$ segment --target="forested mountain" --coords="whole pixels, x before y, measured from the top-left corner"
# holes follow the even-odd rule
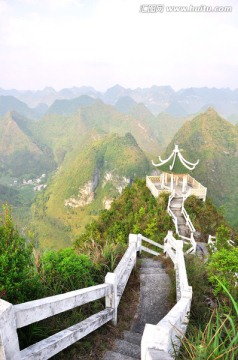
[[[218,114],[214,109],[210,108],[205,112],[199,115],[191,121],[185,123],[175,136],[166,151],[166,154],[170,154],[175,144],[179,144],[184,150],[185,157],[193,161],[200,159],[200,163],[193,172],[195,178],[199,180],[202,184],[208,188],[208,196],[212,197],[216,204],[224,207],[225,214],[234,227],[238,225],[237,213],[238,211],[238,128],[222,118]]]
[[[106,135],[97,140],[89,139],[88,145],[79,151],[75,150],[71,154],[67,156],[58,170],[52,178],[47,188],[38,198],[33,210],[33,217],[34,231],[42,247],[63,247],[81,233],[87,223],[96,215],[100,209],[109,208],[112,200],[120,194],[123,188],[127,186],[136,177],[144,177],[149,169],[149,163],[142,150],[140,149],[132,135],[128,133],[124,136],[112,135]]]
[[[0,116],[5,116],[8,112],[15,111],[26,117],[31,118],[29,119],[35,120],[39,118],[44,115],[44,114],[47,110],[47,106],[43,104],[39,104],[36,108],[31,108],[24,103],[13,96],[0,96]]]
[[[238,225],[235,216],[238,209],[238,189],[237,158],[238,128],[220,117],[211,107],[204,113],[197,116],[175,117],[163,111],[156,117],[143,102],[143,96],[150,96],[151,101],[160,101],[164,108],[176,109],[186,103],[188,113],[202,104],[203,95],[207,94],[208,99],[220,98],[221,93],[216,89],[185,90],[175,93],[170,87],[153,87],[149,89],[132,90],[117,86],[107,91],[104,95],[94,92],[92,88],[84,88],[86,95],[73,97],[82,91],[65,89],[60,94],[66,98],[55,99],[50,108],[40,105],[44,114],[35,122],[29,106],[10,96],[0,96],[7,101],[0,103],[0,111],[3,115],[8,109],[19,110],[9,112],[0,118],[0,162],[1,170],[0,183],[2,187],[0,201],[6,201],[15,178],[33,178],[45,173],[52,178],[44,197],[40,193],[37,205],[34,209],[33,221],[37,233],[39,228],[44,229],[39,237],[41,242],[46,235],[54,239],[64,232],[64,239],[60,244],[68,244],[71,238],[70,231],[81,231],[92,216],[98,213],[100,208],[109,207],[111,200],[119,193],[118,189],[122,187],[136,176],[143,176],[150,171],[148,160],[162,154],[167,145],[167,155],[176,142],[185,149],[187,157],[193,160],[200,158],[200,163],[194,174],[209,190],[209,194],[215,201],[218,206],[224,206],[226,215],[233,225]],[[12,189],[9,203],[22,205],[21,187]],[[222,90],[227,100],[236,93],[226,90]],[[57,96],[58,92],[48,89],[43,93]],[[34,200],[32,184],[30,199],[25,205],[29,204]],[[89,194],[84,198],[80,195],[87,187]],[[105,175],[110,185],[102,186]],[[76,224],[76,218],[80,218],[80,224]],[[182,102],[183,97],[192,99]],[[103,101],[114,103],[114,105],[104,103]],[[66,217],[71,217],[73,221],[68,221]],[[181,102],[176,101],[179,94]],[[49,239],[44,242],[49,246]],[[233,111],[232,119],[236,119]],[[99,160],[100,166],[95,166]],[[53,174],[58,166],[57,173]],[[32,94],[28,92],[28,97]]]
[[[28,127],[29,123],[25,118],[16,113],[11,112],[0,119],[0,157],[1,175],[6,174],[16,177],[28,174],[40,175],[41,173],[53,170],[55,166],[50,149],[37,142],[37,141],[31,133]]]

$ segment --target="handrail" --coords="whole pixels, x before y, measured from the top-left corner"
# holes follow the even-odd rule
[[[190,183],[192,187],[190,190],[190,195],[194,195],[200,198],[204,201],[206,200],[207,190],[207,188],[203,186],[203,185],[190,175],[188,173],[188,184]]]
[[[217,241],[216,238],[216,236],[213,236],[209,235],[208,240],[208,245],[210,248],[212,252],[216,252],[217,250],[216,246],[215,246]],[[233,240],[229,239],[231,240],[227,240],[228,245],[231,245],[229,246],[234,247],[234,243],[235,244]]]
[[[170,208],[170,204],[172,200],[175,196],[175,189],[174,189],[169,197],[168,202],[168,206],[166,207]]]
[[[169,214],[172,218],[173,222],[175,226],[176,234],[178,234],[180,238],[188,240],[191,243],[192,247],[186,251],[188,252],[186,253],[196,252],[196,241],[195,241],[193,233],[196,231],[190,218],[184,206],[185,201],[190,195],[190,189],[184,196],[183,194],[182,207],[181,212],[184,217],[186,222],[186,226],[188,226],[191,233],[189,238],[183,236],[179,233],[178,220],[176,216],[170,208],[171,202],[175,196],[175,189],[174,189],[170,196],[169,195],[167,210]]]
[[[80,306],[89,302],[97,300],[101,298],[109,295],[110,289],[110,285],[106,284],[100,284],[102,285],[92,286],[91,287],[65,293],[28,302],[20,304],[14,306],[16,318],[16,322],[17,328],[23,327],[33,323],[72,309]]]
[[[48,359],[109,321],[116,325],[117,321],[117,309],[132,270],[136,263],[137,252],[142,250],[155,255],[160,254],[142,245],[143,241],[164,250],[164,246],[139,234],[130,234],[128,247],[119,263],[113,273],[107,273],[104,284],[94,286],[36,300],[16,305],[13,305],[5,301],[0,299],[0,360],[30,360],[35,359],[42,360]],[[105,297],[105,309],[91,316],[85,320],[64,330],[21,351],[20,350],[17,329],[22,327],[58,314],[99,299]]]
[[[157,175],[159,176],[146,176],[146,185],[149,189],[154,197],[157,198],[159,197],[160,193],[171,193],[171,191],[170,187],[166,186],[167,185],[162,185],[161,180],[161,175]],[[161,185],[161,189],[159,189],[155,186],[155,182],[157,185],[158,183]]]
[[[191,232],[195,232],[196,231],[190,218],[190,217],[187,212],[185,208],[184,207],[183,205],[182,208],[181,213],[183,214],[186,221],[186,224],[189,228]]]
[[[192,287],[188,285],[187,275],[186,270],[183,251],[183,241],[174,239],[172,231],[168,231],[168,234],[164,240],[165,252],[168,255],[173,254],[171,258],[175,265],[176,272],[177,292],[177,303],[157,325],[146,324],[142,337],[141,348],[141,360],[166,358],[173,360],[174,350],[179,348],[181,344],[181,339],[185,334],[188,323],[192,297]]]
[[[130,234],[129,239],[129,246],[114,272],[115,273],[107,273],[104,284],[94,286],[32,301],[16,305],[13,305],[3,300],[0,300],[0,344],[0,359],[8,360],[47,359],[51,357],[104,324],[111,320],[116,324],[117,320],[117,308],[131,272],[136,262],[137,246],[137,235]],[[18,337],[16,329],[80,306],[104,297],[105,297],[106,309],[95,314],[83,321],[25,349],[20,352]]]
[[[151,244],[162,249],[164,249],[164,246],[152,240],[145,237],[140,234],[138,235],[140,236],[142,240],[146,241],[146,242]]]
[[[151,181],[151,177],[147,176],[146,177],[146,186],[148,187],[155,198],[158,198],[159,194],[159,190],[155,187],[154,183]],[[158,178],[160,178],[159,176]]]

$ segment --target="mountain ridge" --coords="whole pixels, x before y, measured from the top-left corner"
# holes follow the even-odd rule
[[[155,85],[145,88],[134,88],[136,89],[125,88],[120,85],[115,85],[103,92],[98,91],[91,87],[86,86],[67,88],[58,91],[49,87],[42,90],[34,91],[19,91],[14,89],[10,90],[0,89],[0,95],[11,95],[26,103],[29,107],[35,107],[41,103],[51,106],[55,100],[66,99],[72,99],[83,95],[87,95],[93,98],[97,98],[108,104],[115,105],[119,98],[127,96],[131,98],[138,103],[142,102],[155,116],[162,112],[167,112],[172,115],[179,116],[183,116],[200,112],[207,106],[215,107],[220,114],[227,117],[238,114],[238,89],[221,88],[195,87],[181,89],[176,92],[171,86],[159,86]]]
[[[186,122],[176,134],[166,150],[165,154],[166,156],[170,154],[175,144],[177,144],[182,148],[186,149],[184,152],[186,158],[193,162],[200,158],[199,164],[193,172],[193,176],[205,186],[208,188],[208,196],[212,198],[217,206],[221,206],[232,226],[237,227],[238,223],[237,215],[238,209],[238,128],[224,119],[213,109],[209,108],[206,112],[199,115],[190,121]]]

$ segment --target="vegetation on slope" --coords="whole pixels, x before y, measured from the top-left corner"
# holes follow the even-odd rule
[[[35,232],[42,247],[48,247],[61,248],[71,244],[72,240],[83,231],[85,225],[89,222],[98,214],[99,210],[105,208],[105,203],[114,199],[128,182],[132,181],[136,176],[141,177],[147,173],[149,165],[147,160],[141,149],[138,146],[134,138],[130,134],[126,134],[123,138],[117,135],[109,135],[91,143],[78,153],[76,151],[66,157],[63,163],[51,180],[46,190],[40,194],[33,208],[33,223]]]
[[[168,229],[173,229],[173,224],[171,219],[166,210],[167,206],[167,196],[165,195],[160,197],[159,201],[156,200],[145,186],[144,180],[137,180],[132,186],[125,189],[120,197],[113,202],[110,210],[105,210],[101,211],[98,219],[87,225],[86,230],[75,242],[75,247],[76,251],[85,253],[97,258],[103,252],[110,260],[113,253],[113,249],[127,243],[129,233],[141,233],[153,240],[162,243],[167,233]]]
[[[75,241],[74,249],[54,250],[46,251],[42,254],[34,250],[31,243],[26,244],[15,229],[7,211],[0,224],[1,254],[0,268],[1,292],[2,298],[15,303],[71,290],[102,282],[106,272],[114,269],[123,253],[128,242],[128,236],[130,232],[143,234],[152,239],[161,243],[168,230],[173,228],[173,224],[166,210],[168,198],[166,194],[156,200],[145,186],[145,181],[138,180],[125,189],[120,197],[114,201],[110,210],[102,210],[97,219],[87,226],[85,232]],[[231,297],[226,295],[226,291],[222,285],[216,286],[218,279],[226,282],[232,295],[237,297],[237,287],[234,277],[237,266],[236,247],[233,254],[229,249],[222,248],[222,238],[219,244],[221,248],[211,257],[207,265],[197,258],[190,255],[187,262],[189,277],[189,282],[193,287],[193,304],[189,340],[192,350],[188,355],[181,354],[183,359],[189,358],[194,359],[203,354],[203,358],[213,353],[220,354],[227,349],[232,349],[229,354],[235,353],[231,360],[236,358],[237,350],[233,341],[237,335],[233,333],[237,325],[234,311],[228,314],[228,310],[232,303]],[[25,346],[34,338],[35,341],[52,334],[47,328],[53,328],[57,331],[74,323],[77,316],[77,321],[102,308],[102,304],[98,303],[94,306],[90,306],[77,313],[73,312],[66,317],[62,315],[55,320],[48,320],[43,325],[38,325],[34,328],[23,330],[22,339]],[[218,300],[223,304],[212,317],[207,326],[209,314],[206,298],[212,303],[216,304]],[[210,202],[206,217],[207,222],[218,216],[218,214]],[[209,345],[216,336],[220,347],[219,351]],[[221,224],[220,229],[220,238],[228,235]],[[219,225],[223,222],[222,216],[219,215]],[[206,229],[211,229],[202,219]],[[193,208],[197,209],[199,205],[195,206],[193,201]],[[210,336],[201,336],[204,332]],[[230,277],[226,279],[227,270]],[[235,347],[229,347],[231,342]]]
[[[167,149],[165,154],[169,155],[173,149],[174,144],[179,144],[181,150],[184,148],[184,157],[191,161],[201,160],[192,175],[205,186],[208,188],[208,196],[212,198],[217,206],[223,206],[225,216],[234,228],[238,226],[238,220],[236,215],[238,210],[238,132],[236,127],[220,117],[214,110],[210,108],[206,112],[195,117],[192,121],[186,122],[183,126],[177,133]]]
[[[8,175],[18,177],[24,175],[33,174],[36,176],[54,169],[55,165],[51,155],[50,149],[37,142],[27,128],[28,125],[27,120],[15,113],[9,113],[4,117],[0,119],[0,159],[1,175]]]
[[[40,252],[34,248],[29,238],[26,243],[19,235],[7,213],[3,214],[0,226],[1,249],[2,249],[0,265],[1,297],[6,300],[15,303],[21,302],[89,286],[98,283],[102,283],[107,272],[114,269],[123,254],[128,243],[128,233],[138,231],[156,240],[161,241],[166,232],[166,227],[172,228],[171,219],[166,211],[167,197],[162,197],[159,202],[154,199],[145,185],[145,181],[137,180],[131,186],[126,188],[119,198],[115,200],[111,210],[104,210],[99,214],[99,219],[88,226],[85,232],[75,243],[75,250],[69,248],[57,251],[51,250]],[[34,341],[38,341],[89,316],[92,312],[96,312],[103,308],[104,304],[97,302],[69,313],[63,314],[27,328],[21,330],[21,346],[27,346]],[[7,246],[11,243],[12,247]],[[87,342],[85,339],[85,347]]]

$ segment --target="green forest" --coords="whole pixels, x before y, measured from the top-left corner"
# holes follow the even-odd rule
[[[1,298],[14,304],[89,286],[103,282],[106,273],[113,270],[123,254],[127,246],[129,233],[140,233],[162,244],[168,229],[174,230],[172,221],[166,210],[168,199],[167,195],[161,195],[157,201],[146,187],[144,180],[137,180],[132,184],[125,188],[122,194],[113,202],[110,210],[102,210],[99,214],[98,218],[87,225],[84,233],[75,240],[72,247],[61,250],[39,250],[35,245],[33,240],[22,238],[13,223],[10,208],[6,206],[2,210],[0,229],[1,248],[0,261],[0,288]],[[236,300],[238,296],[236,279],[235,275],[238,267],[238,256],[237,247],[231,249],[227,244],[227,239],[232,238],[237,242],[237,235],[228,224],[221,212],[216,209],[211,200],[202,202],[194,197],[189,197],[185,205],[196,226],[204,237],[211,233],[217,236],[217,251],[210,254],[209,260],[205,263],[197,256],[191,255],[186,257],[189,281],[193,288],[193,297],[190,323],[187,337],[177,359],[206,359],[213,354],[224,359],[235,359],[238,353],[237,344],[237,318],[238,312]],[[21,346],[24,347],[50,335],[74,323],[75,319],[84,319],[104,305],[100,301],[70,312],[67,316],[61,315],[22,329],[19,333]],[[69,350],[64,352],[64,358],[70,359],[75,350],[73,345]],[[85,347],[93,345],[84,340],[81,351],[85,351]],[[215,305],[211,308],[207,303],[207,298]],[[168,270],[172,275],[171,266],[168,262]]]

